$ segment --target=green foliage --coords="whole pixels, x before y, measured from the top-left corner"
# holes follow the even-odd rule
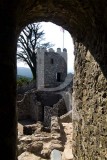
[[[20,77],[22,76],[18,77],[17,78],[17,86],[21,86],[20,87],[24,85],[29,84],[31,81],[32,80],[26,77]]]

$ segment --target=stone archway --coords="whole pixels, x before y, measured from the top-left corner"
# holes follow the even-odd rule
[[[106,159],[107,157],[106,153],[107,149],[107,141],[106,137],[107,133],[107,102],[106,98],[107,94],[107,79],[106,63],[107,65],[106,46],[107,24],[106,20],[107,14],[106,10],[107,8],[107,4],[106,0],[93,0],[95,1],[87,0],[65,0],[44,0],[31,1],[29,0],[24,0],[22,1],[0,2],[1,10],[1,22],[3,22],[0,27],[0,31],[1,35],[0,40],[0,74],[3,75],[0,82],[0,93],[1,97],[0,104],[1,105],[0,114],[1,120],[0,125],[3,129],[3,133],[0,133],[2,148],[2,152],[5,151],[6,152],[5,157],[8,160],[16,160],[16,123],[15,100],[15,94],[16,96],[15,87],[16,89],[15,80],[15,57],[16,45],[15,28],[17,36],[25,25],[26,26],[29,23],[43,20],[46,21],[50,21],[60,25],[71,33],[74,40],[75,46],[75,72],[73,94],[74,101],[73,102],[73,124],[74,130],[73,147],[74,159]],[[6,129],[7,120],[9,122]],[[7,77],[8,83],[5,81]],[[4,72],[8,74],[6,76]],[[3,47],[6,45],[8,47]],[[3,154],[0,155],[3,157]]]

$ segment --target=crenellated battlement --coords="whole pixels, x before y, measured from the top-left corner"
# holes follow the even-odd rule
[[[51,52],[55,53],[64,54],[62,53],[66,54],[67,53],[67,49],[65,47],[61,52],[61,48],[57,48],[56,51],[56,53],[55,50],[53,48],[45,49],[47,48],[38,48],[37,51],[37,53],[40,53],[38,54],[48,52],[48,53]]]

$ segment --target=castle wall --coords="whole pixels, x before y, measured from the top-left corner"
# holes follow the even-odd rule
[[[51,107],[49,106],[44,106],[44,126],[46,127],[50,127],[51,125],[51,117],[54,116],[58,117],[58,107],[56,106]]]
[[[37,87],[38,89],[42,87],[44,87],[44,54],[46,50],[44,49],[39,48],[37,51],[37,70],[36,71],[37,75],[36,73],[37,81],[36,79],[37,83]]]
[[[94,46],[96,43],[96,49],[92,47],[92,46],[88,48],[86,47],[81,43],[75,42],[75,72],[73,84],[73,104],[72,102],[73,110],[73,149],[74,159],[77,160],[99,160],[97,159],[106,160],[107,158],[107,80],[106,78],[107,74],[106,70],[104,66],[106,63],[106,58],[103,57],[104,48],[102,48],[102,44],[104,44],[104,42],[102,39],[103,36],[100,37],[96,39],[96,41],[91,40],[91,43],[92,41]],[[98,62],[95,61],[97,60]]]
[[[8,160],[16,160],[17,158],[16,150],[17,136],[16,130],[17,124],[16,107],[15,109],[16,101],[16,45],[16,35],[18,35],[23,27],[28,24],[35,21],[36,22],[42,20],[49,21],[53,22],[62,26],[70,32],[74,38],[78,40],[76,46],[77,53],[75,59],[75,72],[74,85],[73,92],[74,90],[73,121],[73,135],[74,139],[73,144],[73,149],[74,159],[79,160],[106,160],[107,158],[107,97],[107,52],[107,0],[92,0],[94,1],[86,0],[88,1],[80,0],[65,1],[59,0],[60,1],[52,0],[46,1],[42,0],[34,1],[29,0],[17,1],[8,1],[0,0],[0,18],[1,22],[0,29],[0,76],[1,74],[0,83],[0,126],[2,130],[0,133],[0,145],[2,146],[0,150],[0,158]],[[80,43],[84,42],[84,46]]]
[[[17,94],[23,94],[28,91],[35,89],[36,89],[36,81],[33,81],[26,84],[21,85],[23,86],[17,86]]]
[[[52,106],[59,101],[62,97],[62,95],[58,93],[45,91],[38,91],[36,94],[37,100],[41,102],[42,106]]]
[[[67,54],[66,50],[62,52],[61,51],[60,49],[57,49],[57,53],[56,51],[55,53],[53,49],[51,49],[48,51],[45,50],[45,49],[41,49],[38,51],[37,62],[37,69],[38,67],[37,74],[37,81],[38,83],[37,84],[39,89],[39,86],[50,87],[55,87],[59,85],[63,82],[64,82],[65,79],[67,75]],[[59,77],[59,81],[58,78],[58,74],[60,74]]]
[[[27,92],[23,95],[21,95],[19,94],[17,98],[18,99],[17,102],[17,106],[18,120],[28,119],[29,118],[35,121],[42,121],[43,119],[43,108],[41,104],[41,103],[36,100],[36,96],[35,93],[31,92]]]
[[[63,115],[69,111],[68,109],[69,104],[66,103],[66,101],[69,102],[69,97],[67,96],[67,92],[63,93],[64,95],[64,97],[61,97],[61,95],[53,92],[47,92],[33,91],[29,91],[31,92],[26,92],[24,95],[20,94],[17,97],[17,106],[18,120],[29,119],[29,118],[37,122],[37,121],[41,121],[44,122],[44,125],[49,127],[50,125],[51,120],[51,116],[55,116],[54,115],[61,117],[59,116]]]

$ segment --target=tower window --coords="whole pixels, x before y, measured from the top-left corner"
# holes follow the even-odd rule
[[[54,61],[52,57],[50,62],[51,62],[52,65],[54,62]]]
[[[61,73],[59,72],[57,73],[56,74],[56,78],[57,82],[61,82]]]

